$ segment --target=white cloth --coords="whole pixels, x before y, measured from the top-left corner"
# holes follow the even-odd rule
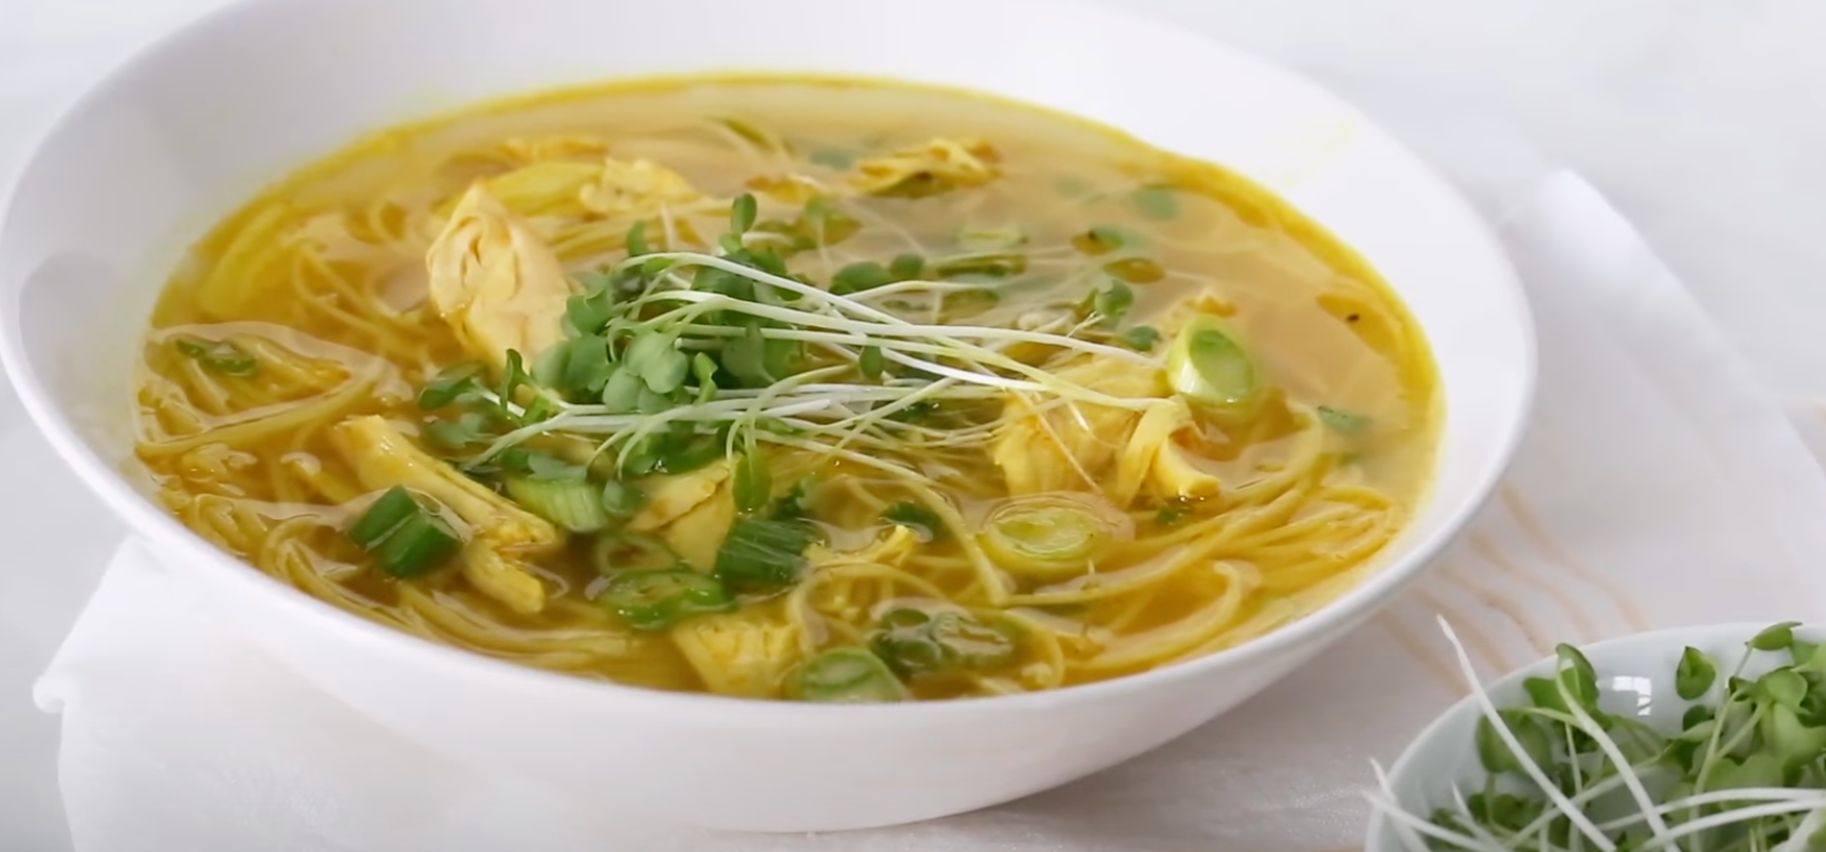
[[[446,759],[395,737],[304,683],[204,609],[179,577],[164,574],[129,547],[122,551],[36,691],[40,706],[63,715],[61,784],[77,849],[441,850],[665,848],[770,850],[1123,849],[1330,850],[1360,844],[1369,758],[1388,759],[1457,693],[1430,615],[1448,614],[1489,673],[1528,661],[1559,640],[1582,641],[1651,626],[1742,619],[1821,618],[1826,594],[1814,557],[1826,549],[1826,480],[1782,411],[1628,225],[1581,179],[1562,172],[1519,196],[1490,190],[1480,200],[1504,218],[1501,234],[1525,279],[1540,323],[1542,370],[1535,424],[1500,494],[1432,574],[1389,611],[1307,667],[1229,715],[1150,755],[1066,787],[993,809],[914,826],[820,837],[705,834],[604,816],[618,786],[642,783],[605,765],[600,788],[558,793]]]

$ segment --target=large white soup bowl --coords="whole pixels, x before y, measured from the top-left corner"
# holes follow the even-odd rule
[[[1233,707],[1359,624],[1424,567],[1484,499],[1517,442],[1531,394],[1533,354],[1528,310],[1499,247],[1467,206],[1436,175],[1351,108],[1296,76],[1192,34],[1101,7],[1017,0],[924,0],[915,14],[888,14],[878,4],[836,0],[610,2],[605,0],[268,0],[233,5],[164,39],[108,76],[54,127],[21,176],[0,232],[0,297],[5,365],[27,408],[57,450],[130,526],[175,578],[200,583],[226,617],[322,688],[399,732],[448,753],[700,825],[759,830],[839,829],[911,821],[982,807],[1063,783],[1154,748]],[[1153,144],[1231,167],[1276,191],[1359,250],[1399,291],[1429,336],[1443,376],[1445,422],[1432,494],[1358,587],[1291,624],[1239,647],[1132,677],[1038,694],[889,706],[822,706],[646,691],[525,668],[407,636],[325,605],[212,547],[157,507],[133,472],[130,418],[133,364],[155,294],[186,246],[266,184],[367,132],[492,97],[609,78],[715,70],[800,71],[877,76],[979,89],[1118,126]]]

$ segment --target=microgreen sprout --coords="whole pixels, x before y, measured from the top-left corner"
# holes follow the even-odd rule
[[[1687,850],[1693,852],[1769,850],[1796,852],[1826,847],[1826,669],[1815,645],[1795,638],[1796,623],[1780,623],[1751,637],[1730,676],[1720,678],[1717,665],[1700,649],[1685,647],[1673,672],[1674,694],[1691,703],[1676,730],[1662,730],[1602,707],[1599,673],[1583,653],[1561,645],[1553,677],[1525,679],[1526,704],[1500,709],[1477,680],[1467,653],[1448,624],[1440,622],[1482,717],[1473,742],[1484,770],[1480,789],[1468,797],[1456,790],[1430,814],[1412,811],[1413,802],[1401,802],[1378,766],[1379,790],[1366,796],[1408,850]],[[1755,657],[1785,653],[1789,660],[1750,678],[1746,675]]]

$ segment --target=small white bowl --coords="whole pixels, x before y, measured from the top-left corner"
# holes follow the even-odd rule
[[[409,737],[480,764],[614,797],[627,806],[709,827],[772,830],[844,829],[910,821],[979,808],[1066,782],[1159,746],[1239,703],[1363,621],[1428,562],[1484,500],[1521,435],[1535,372],[1530,316],[1506,259],[1483,224],[1442,180],[1355,111],[1301,79],[1205,39],[1105,7],[1036,0],[922,0],[916,13],[885,17],[877,4],[840,0],[614,2],[610,0],[271,0],[235,4],[164,39],[107,77],[52,130],[21,176],[0,236],[0,355],[27,409],[55,448],[175,573],[210,590],[222,613],[323,689]],[[607,78],[730,69],[838,73],[962,86],[1036,103],[1121,127],[1151,143],[1233,167],[1289,199],[1362,253],[1400,291],[1430,339],[1441,367],[1446,417],[1433,493],[1360,586],[1306,617],[1238,648],[1112,682],[1005,698],[871,707],[811,706],[648,691],[539,671],[429,643],[332,608],[228,556],[178,524],[121,471],[131,460],[131,376],[150,305],[184,248],[263,185],[369,131],[493,97]]]
[[[1658,630],[1603,641],[1579,648],[1597,672],[1601,706],[1608,712],[1631,716],[1660,731],[1676,731],[1689,704],[1674,692],[1674,675],[1685,647],[1693,647],[1707,654],[1718,666],[1721,677],[1735,666],[1749,640],[1770,625],[1740,623]],[[1410,812],[1421,814],[1452,805],[1452,786],[1468,792],[1480,789],[1484,773],[1474,745],[1475,728],[1483,715],[1474,696],[1467,695],[1421,732],[1387,772],[1397,802]],[[1499,710],[1529,703],[1522,683],[1529,677],[1552,677],[1558,668],[1557,658],[1550,656],[1485,684],[1485,689]],[[1406,852],[1407,848],[1397,834],[1394,822],[1378,811],[1370,820],[1366,843],[1366,852]],[[1747,677],[1759,676],[1782,662],[1782,654],[1758,652],[1744,672]],[[1795,627],[1796,638],[1816,642],[1823,638],[1819,628]]]

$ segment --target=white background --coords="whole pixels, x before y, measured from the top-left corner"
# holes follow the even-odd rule
[[[1579,170],[1633,221],[1775,389],[1793,398],[1820,399],[1826,386],[1826,280],[1826,29],[1826,4],[1812,0],[1332,0],[1128,0],[1129,6],[1191,26],[1306,71],[1367,107],[1423,151],[1450,146],[1445,128],[1465,126],[1466,115],[1515,135],[1549,160]],[[116,534],[21,423],[16,402],[0,393],[0,560],[0,849],[55,850],[66,846],[55,790],[55,722],[30,706],[29,686],[78,608]],[[0,0],[0,187],[43,124],[89,81],[146,39],[221,0]],[[1162,81],[1185,88],[1195,105],[1197,81]],[[1398,112],[1376,107],[1396,100],[1409,105]]]

